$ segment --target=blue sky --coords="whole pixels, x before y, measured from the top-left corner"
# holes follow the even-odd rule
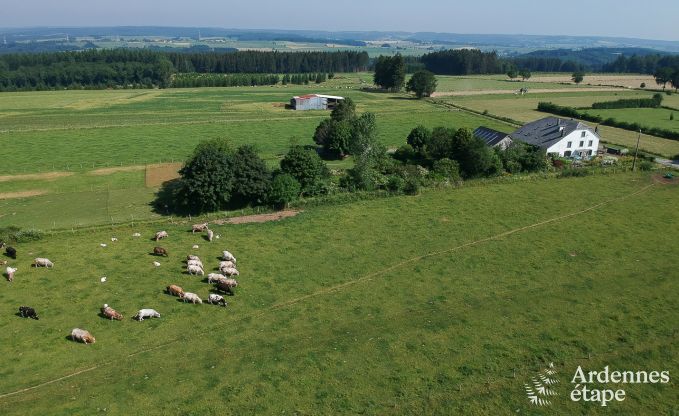
[[[334,1],[312,0],[225,0],[109,0],[5,0],[0,8],[0,27],[43,26],[112,26],[123,25],[204,26],[232,28],[287,29],[426,31],[463,33],[569,35],[621,36],[679,41],[679,0],[654,0],[647,3],[627,0],[464,0],[340,0]]]

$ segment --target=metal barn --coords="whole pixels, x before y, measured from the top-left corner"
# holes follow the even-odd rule
[[[334,109],[338,102],[344,100],[344,97],[326,95],[316,94],[307,94],[309,95],[295,96],[291,99],[290,104],[291,108],[295,110],[321,110]]]

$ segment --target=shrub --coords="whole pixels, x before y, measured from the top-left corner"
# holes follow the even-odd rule
[[[7,226],[9,227],[0,228],[0,241],[3,241],[7,243],[21,243],[41,240],[43,236],[43,231],[31,229],[27,230],[22,230],[18,227],[14,226]]]
[[[432,135],[431,131],[422,125],[417,125],[409,134],[407,138],[407,143],[414,149],[418,151],[423,150],[428,143]]]
[[[398,148],[395,152],[393,156],[396,160],[403,162],[407,162],[415,159],[417,156],[415,149],[409,144],[405,144]]]
[[[661,94],[657,93],[650,98],[642,99],[638,98],[630,99],[623,99],[612,101],[598,102],[592,103],[592,108],[597,109],[611,109],[634,108],[658,108],[662,103],[663,98]]]
[[[386,187],[389,192],[395,193],[399,193],[403,191],[405,184],[405,180],[401,176],[397,175],[390,175],[387,180]]]
[[[644,160],[639,163],[639,170],[644,171],[648,171],[652,170],[654,166],[653,162],[646,160]]]
[[[302,193],[308,195],[318,195],[326,192],[330,174],[329,170],[326,165],[314,149],[306,148],[302,146],[292,146],[280,163],[282,173],[288,173],[297,180],[301,186]]]
[[[640,84],[640,88],[646,88],[646,86],[645,82],[643,82]]]
[[[434,162],[433,167],[433,171],[435,175],[443,178],[451,182],[455,183],[460,181],[460,170],[458,162],[447,158],[443,158]]]
[[[559,173],[558,177],[560,178],[571,177],[582,177],[587,176],[591,173],[586,169],[578,168],[565,168]]]
[[[272,181],[268,196],[268,201],[277,208],[284,208],[291,202],[295,201],[299,196],[301,189],[301,185],[292,175],[283,173],[275,176]]]

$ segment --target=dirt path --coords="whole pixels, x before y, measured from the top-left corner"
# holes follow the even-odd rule
[[[267,214],[262,214],[245,216],[229,218],[222,220],[216,220],[211,222],[219,225],[228,224],[262,223],[264,222],[275,221],[295,216],[304,211],[288,210],[284,210],[273,213]]]
[[[0,182],[14,181],[23,180],[54,180],[59,178],[73,175],[73,172],[48,172],[44,173],[29,174],[11,175],[6,175],[0,176]]]
[[[595,88],[571,88],[549,89],[535,89],[533,88],[529,89],[528,94],[549,93],[588,92],[606,92],[626,90],[625,88],[617,87],[597,87]],[[438,92],[433,93],[431,97],[456,96],[470,96],[483,95],[506,94],[513,94],[517,92],[518,90],[476,90],[460,91]]]
[[[0,193],[0,200],[21,198],[30,197],[41,195],[48,193],[44,190],[29,190],[27,191],[10,192]]]
[[[119,172],[141,171],[145,169],[145,166],[141,165],[134,165],[130,166],[123,166],[106,168],[102,168],[94,170],[88,172],[89,175],[99,176],[103,176]]]

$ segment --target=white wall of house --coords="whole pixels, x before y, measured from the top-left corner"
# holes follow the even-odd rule
[[[560,156],[565,157],[571,156],[576,151],[594,156],[596,156],[599,143],[599,137],[588,129],[579,129],[566,136],[561,140],[547,149],[547,153],[558,153]]]

